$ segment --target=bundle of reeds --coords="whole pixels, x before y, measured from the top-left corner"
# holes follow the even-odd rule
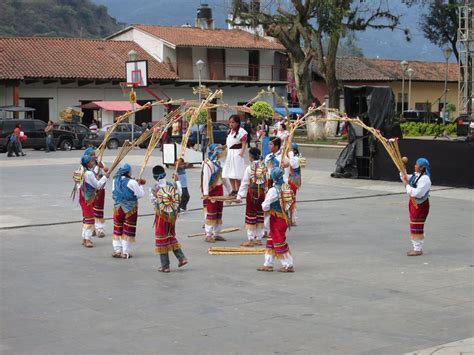
[[[257,249],[249,247],[211,247],[208,249],[208,253],[212,255],[253,255],[264,254],[265,252],[265,248],[261,248]]]
[[[122,146],[119,150],[118,153],[113,162],[109,168],[109,174],[111,175],[112,173],[117,167],[134,146],[130,141],[126,140]]]
[[[226,228],[221,230],[220,233],[221,234],[231,233],[232,232],[238,231],[241,229],[238,227],[235,227],[231,228]],[[197,234],[192,234],[187,236],[188,238],[204,236],[207,234],[203,233],[195,233]]]
[[[139,174],[139,178],[141,179],[149,159],[162,137],[164,133],[168,131],[169,127],[175,122],[175,120],[179,118],[182,110],[178,109],[173,111],[164,117],[162,121],[167,123],[161,128],[155,125],[148,144],[144,157],[144,160]]]
[[[202,109],[207,108],[208,105],[213,99],[222,95],[222,90],[217,90],[211,94],[203,100],[201,102],[197,108],[190,108],[187,110],[193,110],[190,120],[188,124],[188,128],[185,134],[182,139],[180,150],[179,154],[176,160],[175,169],[175,174],[178,168],[178,160],[184,156],[188,141],[192,131],[192,128],[196,121],[199,113]]]

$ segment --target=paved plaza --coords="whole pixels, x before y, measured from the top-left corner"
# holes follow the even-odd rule
[[[406,257],[409,248],[407,200],[400,183],[378,181],[333,179],[328,176],[334,168],[334,160],[308,159],[308,166],[303,172],[303,187],[298,196],[298,225],[289,231],[288,240],[294,258],[296,274],[260,273],[255,269],[263,263],[263,255],[220,256],[208,254],[204,237],[186,238],[189,234],[202,232],[203,218],[199,193],[200,168],[188,170],[191,199],[188,212],[181,216],[177,225],[178,238],[189,261],[185,268],[177,270],[177,261],[172,259],[171,274],[158,273],[159,257],[154,253],[153,210],[147,195],[140,203],[137,236],[132,260],[112,259],[111,220],[107,221],[107,238],[94,240],[94,249],[81,247],[81,209],[68,198],[73,187],[72,174],[83,151],[59,152],[28,151],[24,158],[0,157],[0,288],[0,354],[376,354],[433,353],[442,348],[449,354],[474,352],[472,338],[474,331],[473,296],[473,238],[474,190],[434,186],[431,195],[431,208],[426,227],[425,256]],[[216,245],[237,247],[245,238],[243,205],[224,208],[224,227],[241,227],[240,231],[226,235],[228,241]],[[137,174],[142,162],[144,150],[134,150],[126,159]],[[150,159],[146,174],[147,188],[152,184],[151,167],[162,160],[158,153]],[[111,184],[107,184],[106,217],[112,216]],[[105,162],[111,163],[116,152],[106,152]],[[460,341],[456,346],[439,346]]]

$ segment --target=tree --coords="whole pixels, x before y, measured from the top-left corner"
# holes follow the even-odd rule
[[[300,104],[304,108],[308,108],[314,100],[311,90],[312,65],[313,61],[322,74],[329,91],[329,106],[338,107],[339,89],[336,77],[336,58],[340,40],[346,36],[350,31],[362,31],[368,28],[380,29],[385,28],[395,29],[399,23],[399,17],[391,14],[388,8],[384,9],[383,6],[386,0],[380,0],[379,6],[375,7],[361,0],[294,0],[278,1],[276,6],[260,6],[260,1],[252,0],[251,7],[242,0],[234,0],[234,11],[233,24],[256,27],[261,26],[268,36],[275,37],[286,48],[294,78]]]
[[[459,24],[459,18],[458,9],[460,5],[464,3],[464,0],[450,0],[446,1],[440,0],[435,0],[429,4],[429,12],[427,16],[424,16],[420,23],[422,31],[427,39],[434,44],[442,47],[447,44],[451,47],[457,60],[459,60],[459,54],[456,43],[457,43],[457,35]]]

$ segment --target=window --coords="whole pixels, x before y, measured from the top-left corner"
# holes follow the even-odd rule
[[[431,111],[431,103],[429,102],[417,102],[419,103],[415,103],[415,110],[426,111]]]
[[[32,122],[34,122],[34,130],[37,131],[44,131],[44,130],[46,127],[46,123],[42,121],[36,120]]]
[[[45,122],[48,122],[50,118],[49,117],[50,112],[49,111],[49,102],[50,98],[24,98],[23,97],[25,106],[28,107],[35,108],[36,110],[34,113],[34,118],[37,119],[41,120]]]
[[[398,112],[402,112],[402,94],[400,93],[398,93],[397,100],[397,110]],[[406,93],[404,93],[403,111],[408,110],[408,94]]]

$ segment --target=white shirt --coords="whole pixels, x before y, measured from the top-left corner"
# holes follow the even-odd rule
[[[273,187],[269,189],[266,195],[265,199],[262,204],[262,207],[263,211],[269,211],[270,209],[270,204],[278,200],[279,199],[279,195],[276,188],[274,187]]]
[[[427,175],[423,174],[419,179],[417,182],[417,186],[418,187],[414,188],[408,184],[406,186],[406,191],[409,196],[419,199],[423,198],[430,190],[431,186],[431,181],[429,177]],[[420,174],[421,173],[415,173],[416,178],[418,178]],[[409,181],[412,175],[407,175]]]
[[[204,161],[202,164],[203,177],[202,182],[202,192],[205,197],[209,194],[209,184],[211,177],[211,176],[217,169],[217,168],[213,163],[208,161]],[[222,177],[217,181],[217,185],[222,185],[223,183],[226,188],[226,189],[231,190],[231,189],[230,185],[227,179],[222,179]]]
[[[155,186],[158,186],[158,188],[161,188],[166,186],[167,184],[166,179],[159,179]],[[154,193],[153,192],[153,188],[150,188],[150,200],[153,205],[156,205],[156,198]],[[177,191],[180,197],[182,193],[182,190],[181,185],[179,181],[176,181]]]
[[[88,184],[96,189],[102,189],[108,180],[106,176],[104,176],[100,179],[98,180],[95,175],[93,171],[87,170],[86,171],[84,175],[84,181]]]
[[[293,169],[299,167],[299,164],[297,158],[293,157],[289,159],[285,157],[285,162],[290,164],[290,165]],[[289,177],[290,171],[289,167],[288,167],[284,169],[284,176],[283,178],[285,183],[287,183]],[[269,153],[265,158],[265,164],[269,170],[268,174],[272,173],[269,166],[269,162],[271,161],[270,155],[274,153]],[[275,157],[281,164],[282,158],[281,154],[282,154],[281,150],[280,150],[276,153],[275,152]]]
[[[237,196],[237,198],[241,200],[245,198],[246,197],[249,184],[251,175],[251,165],[249,165],[245,170],[243,178],[241,181],[241,183]],[[253,161],[251,164],[254,164]]]
[[[144,195],[145,194],[143,188],[136,180],[132,179],[130,179],[127,184],[127,187],[131,190],[132,190],[134,194],[137,198],[138,199],[142,198]],[[115,189],[115,183],[113,180],[113,192]]]
[[[226,145],[229,150],[233,145],[241,144],[245,143],[241,140],[248,135],[247,131],[244,129],[240,127],[237,133],[237,136],[235,131],[231,130],[227,136],[226,141]]]

